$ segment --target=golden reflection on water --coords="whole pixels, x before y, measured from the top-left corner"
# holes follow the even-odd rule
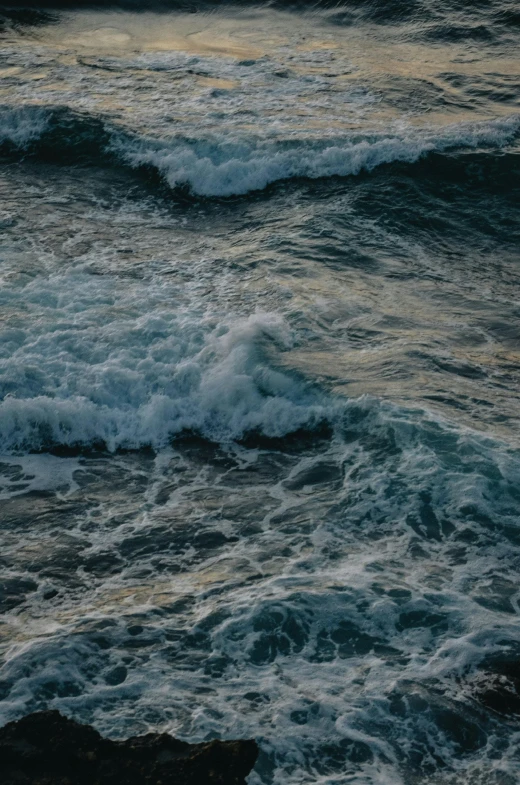
[[[25,609],[8,616],[0,625],[0,654],[7,662],[14,653],[19,654],[21,646],[38,638],[47,639],[54,634],[62,632],[65,627],[72,625],[75,632],[81,632],[82,627],[88,627],[89,623],[107,617],[123,618],[127,615],[133,618],[141,612],[148,613],[150,609],[168,606],[184,598],[198,593],[206,589],[230,580],[236,580],[236,565],[232,559],[222,559],[218,564],[206,567],[200,570],[177,575],[173,579],[160,581],[155,577],[148,583],[135,583],[113,586],[105,584],[99,593],[81,591],[75,602],[72,596],[69,605],[46,603],[44,611],[40,605],[31,606],[29,602]],[[82,615],[77,615],[80,606]]]
[[[99,79],[103,79],[103,64],[97,58],[126,58],[148,53],[183,52],[189,55],[213,56],[246,61],[263,58],[299,77],[327,78],[325,89],[356,89],[361,85],[370,85],[373,101],[370,106],[370,120],[384,128],[400,119],[410,125],[445,124],[511,114],[511,106],[505,101],[494,101],[491,107],[463,93],[464,87],[454,86],[451,74],[466,80],[479,79],[488,74],[491,80],[514,77],[520,73],[519,59],[511,54],[497,56],[490,47],[477,48],[465,41],[442,44],[423,43],[403,37],[401,29],[371,24],[343,27],[327,23],[326,17],[249,9],[247,14],[233,8],[233,14],[139,13],[111,11],[79,11],[63,13],[57,24],[35,28],[30,37],[17,36],[17,46],[52,47],[59,63],[74,65],[79,60],[98,69]],[[308,97],[305,90],[301,97],[294,91],[290,96],[292,118],[301,117],[302,128],[319,130],[324,127],[348,133],[353,124],[346,101],[343,119],[339,97],[337,116],[330,116],[330,107],[320,108],[318,93],[307,108]],[[436,90],[443,100],[428,102],[424,109],[406,110],[382,99],[396,88],[396,80],[401,82],[399,90],[407,90],[403,81],[410,80],[409,90]],[[232,77],[194,74],[193,88],[233,90],[242,85]],[[124,84],[110,86],[118,95],[99,97],[99,106],[108,111],[125,112]],[[11,69],[0,70],[0,78],[42,81],[48,76],[44,70]],[[156,82],[166,79],[170,90],[181,74],[142,69],[142,73]],[[42,101],[51,100],[54,90],[57,98],[67,88],[54,83],[42,86]],[[270,107],[267,100],[264,112],[278,121],[281,109]],[[270,87],[268,77],[263,88],[269,95]],[[27,103],[39,103],[40,99],[31,96]],[[139,71],[135,68],[131,75],[136,79]]]
[[[20,67],[8,67],[6,68],[0,69],[0,78],[12,77],[12,76],[20,74],[22,72],[22,68]]]
[[[374,280],[358,270],[354,275],[346,271],[333,275],[329,269],[326,275],[314,274],[291,281],[293,313],[313,313],[323,337],[317,350],[311,341],[282,356],[287,367],[326,385],[333,392],[352,399],[367,394],[407,406],[424,405],[445,417],[447,406],[456,411],[457,421],[477,430],[488,430],[487,416],[492,416],[494,432],[515,444],[520,436],[510,431],[518,410],[518,401],[510,377],[512,370],[520,368],[520,352],[514,347],[505,345],[502,337],[495,336],[487,327],[486,296],[480,303],[475,301],[471,289],[466,299],[457,291],[457,307],[439,308],[439,284],[434,281],[414,279],[413,287],[391,278]],[[493,418],[494,406],[511,419],[503,426]],[[442,292],[451,287],[444,281]]]
[[[200,86],[205,87],[210,87],[229,90],[236,88],[239,84],[239,82],[235,80],[226,79],[210,77],[197,76],[197,82]]]
[[[122,14],[111,12],[76,12],[62,16],[59,24],[40,33],[42,42],[63,49],[77,49],[99,54],[122,54],[146,52],[183,51],[190,53],[222,55],[241,58],[262,56],[263,50],[256,46],[247,44],[235,38],[232,32],[233,22],[231,18],[224,23],[221,18],[206,18],[201,24],[200,15],[182,14],[168,15],[148,13],[133,14],[129,12]]]
[[[348,58],[358,76],[396,76],[430,80],[446,71],[455,70],[460,74],[480,76],[484,74],[518,74],[520,69],[516,53],[506,56],[493,56],[488,48],[469,46],[466,40],[447,44],[418,42],[404,39],[387,26],[368,24],[361,26],[332,26],[316,15],[296,15],[272,10],[265,12],[259,10],[244,14],[234,8],[232,17],[225,14],[140,13],[105,11],[78,11],[62,14],[58,24],[36,29],[31,39],[25,39],[26,45],[45,44],[64,50],[73,49],[113,55],[157,51],[184,51],[189,53],[212,54],[241,58],[258,58],[266,55],[280,57],[287,48],[303,53],[330,52],[333,57]],[[331,67],[312,64],[312,72],[326,72]],[[291,63],[300,68],[301,63]]]
[[[475,48],[466,41],[443,44],[426,44],[400,38],[387,26],[342,27],[329,25],[319,17],[276,12],[250,11],[246,15],[233,8],[233,14],[168,14],[86,11],[62,14],[58,24],[35,29],[30,38],[18,39],[19,45],[51,47],[62,64],[91,66],[96,76],[88,93],[104,110],[127,114],[133,110],[123,81],[104,93],[113,58],[134,56],[147,52],[182,51],[186,53],[250,59],[265,57],[299,75],[327,76],[325,88],[366,85],[375,93],[369,117],[372,128],[388,128],[398,117],[407,125],[448,124],[455,118],[447,105],[414,114],[378,101],[396,78],[410,80],[411,89],[421,81],[448,97],[453,95],[457,122],[482,119],[490,109],[461,108],[457,90],[445,76],[454,72],[463,77],[511,78],[520,71],[518,60],[509,53],[499,58],[490,47]],[[354,275],[320,276],[316,268],[310,277],[272,280],[274,285],[293,291],[292,309],[316,313],[331,326],[330,344],[324,339],[320,351],[298,348],[285,355],[292,366],[314,377],[328,379],[334,389],[352,395],[370,393],[407,402],[419,399],[425,390],[434,390],[444,382],[437,380],[435,368],[428,365],[426,346],[435,346],[454,363],[470,362],[496,375],[498,384],[452,373],[452,391],[461,398],[478,399],[485,393],[514,414],[514,401],[508,401],[507,384],[500,387],[501,369],[518,361],[518,352],[487,335],[474,345],[462,337],[467,325],[474,324],[479,304],[461,302],[456,316],[447,308],[445,321],[436,299],[440,287],[425,280],[408,285],[388,278],[379,279],[378,289],[359,269]],[[357,117],[338,101],[341,111],[331,117],[330,106],[304,92],[289,94],[290,118],[298,118],[293,129],[351,131],[359,128]],[[180,74],[146,69],[136,62],[130,78],[145,90],[148,81],[165,100],[172,125],[183,116],[184,102],[174,103]],[[207,89],[237,90],[241,85],[238,79],[189,72],[182,95],[199,97]],[[52,80],[36,88],[26,102],[43,104],[68,89],[69,83]],[[0,70],[0,79],[44,81],[49,72],[16,67]],[[265,116],[283,122],[286,103],[261,103]],[[493,102],[493,115],[512,113],[507,102]],[[236,124],[241,132],[258,132],[254,119]],[[262,292],[265,279],[247,285]],[[356,335],[366,331],[366,347]],[[243,242],[236,255],[247,256]],[[459,414],[476,424],[470,413]],[[105,54],[112,59],[107,63],[98,57]],[[197,108],[204,114],[205,104],[202,100]],[[460,333],[459,344],[451,338]]]

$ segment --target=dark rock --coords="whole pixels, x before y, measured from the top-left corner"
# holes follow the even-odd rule
[[[174,785],[245,785],[245,779],[254,765],[258,754],[258,749],[254,740],[232,741],[213,741],[201,744],[188,744],[165,734],[151,734],[122,741],[106,740],[93,728],[64,717],[57,711],[46,711],[29,715],[0,729],[0,782],[4,785]]]
[[[513,719],[520,719],[520,663],[513,661],[500,661],[493,664],[488,672],[481,675],[476,684],[476,696],[483,705],[495,712]]]

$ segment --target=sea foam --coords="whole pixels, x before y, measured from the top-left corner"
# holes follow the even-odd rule
[[[283,321],[276,314],[254,314],[247,318],[222,321],[181,318],[170,312],[144,314],[135,322],[128,318],[113,319],[104,325],[94,324],[93,305],[76,318],[82,329],[64,320],[42,331],[27,337],[3,361],[2,401],[0,405],[0,447],[1,451],[45,449],[54,445],[102,445],[110,449],[162,446],[175,434],[185,430],[196,431],[208,439],[224,442],[242,437],[246,432],[257,431],[276,438],[304,427],[312,428],[333,414],[334,406],[309,390],[303,382],[276,368],[265,351],[268,343],[283,351],[291,340]],[[82,291],[89,281],[75,282]]]
[[[394,162],[413,163],[430,153],[451,151],[474,150],[480,148],[500,150],[514,142],[520,128],[520,114],[484,122],[463,122],[440,127],[421,128],[409,126],[345,135],[334,134],[322,139],[299,137],[293,134],[282,138],[245,136],[230,132],[199,138],[142,136],[99,116],[91,116],[59,107],[38,107],[26,106],[13,109],[5,107],[0,111],[0,144],[16,150],[37,153],[39,145],[48,156],[55,149],[61,157],[69,150],[83,158],[93,157],[98,165],[100,155],[135,168],[154,168],[171,189],[186,188],[196,195],[207,197],[231,197],[261,190],[276,182],[298,178],[310,179],[352,176]]]
[[[173,140],[167,143],[154,144],[147,140],[131,140],[114,138],[112,146],[119,156],[134,167],[147,165],[156,168],[172,189],[187,184],[195,194],[211,197],[229,197],[263,189],[274,182],[295,178],[319,178],[356,175],[363,171],[371,171],[380,165],[395,162],[413,163],[430,152],[442,152],[452,149],[474,149],[480,147],[503,147],[514,139],[520,127],[520,116],[515,116],[484,123],[460,123],[437,129],[408,129],[400,133],[378,133],[368,136],[355,135],[351,138],[333,138],[322,141],[289,139],[280,141],[219,139],[199,141]]]
[[[48,129],[53,117],[53,111],[43,107],[27,106],[19,107],[0,107],[0,144],[4,145],[8,143],[18,148],[24,149],[32,142],[41,138]]]

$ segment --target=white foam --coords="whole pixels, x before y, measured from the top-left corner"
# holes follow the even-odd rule
[[[68,496],[78,488],[73,475],[82,468],[75,457],[65,461],[52,455],[45,454],[43,455],[25,455],[14,457],[7,455],[0,455],[0,501],[32,492],[52,491],[59,497]]]
[[[262,190],[272,183],[293,178],[319,178],[355,175],[394,162],[412,163],[431,152],[485,148],[502,149],[514,140],[520,127],[520,114],[485,122],[458,123],[442,127],[418,128],[401,123],[384,132],[377,130],[360,132],[346,136],[333,133],[322,138],[298,136],[295,132],[280,135],[272,132],[256,137],[229,128],[222,134],[189,139],[185,137],[155,138],[124,131],[106,122],[106,130],[110,135],[109,152],[132,167],[151,166],[159,172],[170,187],[188,186],[193,193],[209,197],[227,197]],[[25,107],[0,110],[0,141],[6,141],[22,149],[43,136],[57,117],[55,107]]]
[[[51,114],[48,109],[42,107],[22,106],[10,108],[8,107],[0,108],[0,143],[10,143],[19,148],[25,148],[29,143],[42,137],[49,125]]]
[[[513,140],[520,126],[520,116],[511,117],[483,123],[458,123],[443,128],[422,130],[406,128],[400,133],[379,133],[363,137],[358,134],[350,138],[332,137],[325,141],[289,139],[280,141],[225,138],[190,142],[174,139],[167,143],[155,143],[151,140],[131,140],[115,136],[112,146],[113,150],[134,167],[150,165],[156,168],[172,188],[186,184],[198,195],[223,197],[243,194],[262,189],[274,182],[291,178],[316,178],[353,175],[393,162],[415,162],[427,153],[459,148],[472,149],[484,146],[502,147]]]
[[[12,296],[16,303],[21,296],[39,316],[25,331],[4,331],[5,356],[1,362],[4,398],[0,404],[0,450],[36,449],[54,444],[67,445],[105,443],[111,451],[119,447],[163,446],[172,435],[189,428],[220,442],[242,437],[247,431],[258,430],[269,436],[280,436],[304,426],[312,427],[333,411],[331,406],[308,391],[303,384],[272,366],[265,351],[268,344],[281,352],[290,345],[291,337],[280,316],[260,312],[247,317],[219,319],[203,313],[192,313],[164,305],[165,290],[134,286],[114,297],[112,282],[78,274],[39,279]],[[164,304],[156,305],[159,294]]]

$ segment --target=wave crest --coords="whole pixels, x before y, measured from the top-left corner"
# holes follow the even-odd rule
[[[215,136],[210,139],[188,139],[181,137],[160,140],[136,135],[102,120],[61,108],[22,107],[18,109],[3,108],[0,112],[0,146],[4,153],[38,155],[50,160],[85,160],[99,163],[100,159],[137,169],[146,168],[155,172],[172,189],[183,189],[201,197],[231,197],[261,190],[276,182],[301,178],[312,179],[358,175],[362,171],[369,172],[382,165],[397,162],[412,164],[432,153],[481,149],[503,149],[517,138],[520,128],[520,114],[487,122],[463,123],[430,129],[407,128],[403,130],[335,137],[322,140],[294,139],[271,140],[233,137],[229,135]]]
[[[17,384],[19,398],[6,395],[0,406],[0,450],[7,452],[21,450],[46,450],[57,446],[137,449],[148,446],[158,448],[183,431],[195,432],[212,441],[223,442],[239,439],[248,433],[257,432],[268,437],[279,437],[303,429],[313,429],[334,415],[334,405],[320,398],[302,382],[270,365],[264,349],[266,342],[285,348],[290,339],[283,321],[275,315],[257,314],[236,321],[229,327],[219,323],[206,336],[198,351],[193,352],[193,345],[201,336],[195,336],[176,349],[175,361],[171,361],[172,348],[154,342],[152,354],[128,368],[125,352],[108,357],[104,363],[81,368],[77,359],[74,386],[82,376],[82,394],[74,393],[70,385],[51,391],[40,385],[39,395],[32,388],[24,389],[22,381]],[[189,326],[180,324],[178,331],[166,342],[182,344]],[[158,355],[162,347],[162,355],[153,362],[152,355]]]

